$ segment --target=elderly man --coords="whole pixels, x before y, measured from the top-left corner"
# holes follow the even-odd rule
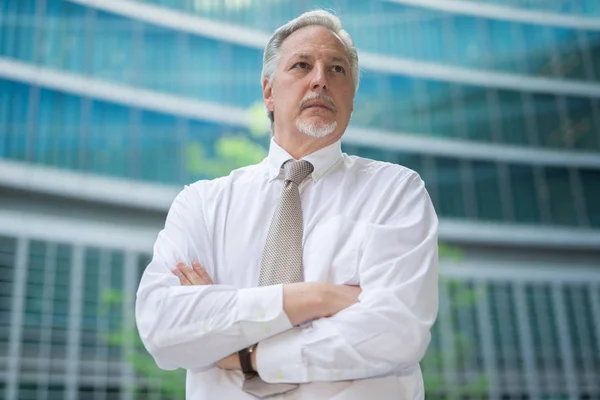
[[[136,320],[144,344],[162,369],[187,368],[187,399],[250,399],[277,396],[287,399],[423,399],[424,389],[419,363],[426,350],[437,311],[437,218],[421,178],[414,172],[401,166],[342,154],[340,140],[349,122],[359,81],[358,55],[350,37],[341,27],[339,19],[323,10],[306,13],[277,29],[265,48],[262,78],[263,96],[273,133],[268,157],[259,164],[233,171],[229,176],[210,181],[199,181],[185,188],[175,199],[155,244],[153,260],[144,272],[137,295]]]

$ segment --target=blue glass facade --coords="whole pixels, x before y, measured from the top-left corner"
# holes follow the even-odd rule
[[[499,17],[482,18],[476,15],[461,15],[448,13],[434,8],[427,8],[391,1],[369,1],[361,2],[341,0],[287,2],[283,1],[268,1],[269,5],[257,2],[238,2],[238,7],[216,2],[191,2],[183,0],[144,0],[144,3],[160,5],[184,12],[265,31],[272,31],[284,21],[292,19],[304,10],[318,7],[334,10],[340,14],[347,29],[352,33],[358,47],[364,51],[444,64],[494,70],[538,76],[555,76],[569,79],[598,80],[600,70],[592,65],[591,56],[596,61],[599,56],[600,36],[599,32],[551,26],[541,26],[535,23],[508,21]],[[552,1],[540,1],[535,4],[526,1],[512,2],[505,0],[486,0],[485,3],[509,6],[513,9],[526,11],[537,10],[588,16],[594,12],[598,14],[599,6],[592,0],[582,2],[561,1],[562,7]]]
[[[484,3],[490,5],[507,7],[507,6],[516,8],[520,10],[524,10],[536,12],[543,12],[558,13],[566,15],[579,16],[583,16],[587,17],[600,15],[600,4],[593,0],[570,1],[568,0],[486,0],[469,0],[475,3]]]
[[[572,158],[578,158],[577,151],[600,152],[600,97],[551,92],[554,84],[562,79],[593,82],[600,63],[596,50],[600,32],[559,28],[455,14],[384,1],[364,2],[331,1],[323,5],[338,10],[361,51],[442,65],[449,65],[522,74],[551,76],[544,93],[528,90],[421,77],[382,69],[364,68],[351,126],[381,131],[390,135],[404,134],[528,148],[572,151]],[[240,114],[261,104],[259,78],[263,49],[159,26],[129,17],[62,0],[6,0],[0,6],[0,57],[102,82],[219,105],[236,107]],[[180,116],[90,97],[83,97],[66,87],[51,88],[0,77],[0,157],[134,179],[180,184],[228,172],[226,168],[214,167],[219,161],[219,141],[225,137],[240,137],[249,144],[265,150],[269,136],[253,134],[246,128],[208,119]],[[425,176],[440,216],[478,220],[556,225],[599,226],[598,169],[584,167],[534,166],[524,159],[517,163],[483,162],[462,157],[430,156],[382,149],[375,143],[370,147],[346,145],[350,153],[406,164]],[[265,9],[252,2],[242,7],[202,6],[201,2],[163,1],[145,2],[152,6],[163,6],[264,31],[273,28],[312,4],[277,1]],[[574,54],[572,64],[577,66],[568,74],[551,60],[565,60],[563,49]],[[267,13],[269,18],[257,18],[259,12]],[[559,69],[543,70],[548,64]]]
[[[194,149],[201,147],[203,156],[213,163],[218,163],[218,154],[215,148],[223,137],[242,135],[250,143],[266,146],[267,138],[254,139],[252,135],[234,126],[181,118],[156,112],[141,110],[44,89],[34,89],[24,84],[0,80],[0,87],[4,88],[0,100],[4,100],[2,128],[4,139],[0,144],[0,154],[11,159],[112,176],[167,183],[187,183],[199,177],[209,178],[212,174],[212,169],[199,169],[196,164]],[[553,225],[600,226],[600,202],[596,201],[600,179],[600,170],[579,168],[530,166],[525,159],[520,165],[435,156],[364,146],[344,145],[344,150],[348,153],[401,164],[420,172],[429,186],[429,191],[440,216],[475,220]],[[30,108],[33,95],[39,101],[35,116]],[[577,208],[582,200],[583,208]]]
[[[262,50],[165,28],[58,0],[48,0],[43,11],[35,9],[36,0],[5,1],[0,36],[0,55],[6,57],[67,72],[185,97],[247,108],[260,101],[259,78]],[[364,69],[353,122],[357,126],[399,132],[546,148],[600,150],[600,103],[598,98],[569,93],[552,93],[553,80],[549,80],[546,94],[522,90],[430,79],[369,69]],[[426,9],[373,11],[377,15],[420,15],[410,20],[420,29],[414,29],[401,18],[392,19],[406,32],[401,32],[375,18],[367,19],[374,25],[351,27],[353,18],[360,22],[361,10],[353,7],[340,11],[349,21],[348,28],[354,35],[360,50],[442,65],[454,65],[482,70],[534,75],[583,81],[596,79],[600,59],[594,58],[600,37],[582,42],[581,36],[597,33],[584,31],[545,33],[548,27],[529,25],[520,40],[510,33],[514,27],[493,27],[499,21],[478,19],[467,16],[419,16],[432,11]],[[397,4],[382,2],[364,2],[363,7],[407,7]],[[281,23],[288,13],[276,14],[276,10],[270,10],[275,18],[261,18],[255,20]],[[480,49],[472,64],[462,47]],[[469,43],[487,37],[498,42]],[[580,55],[574,56],[559,52],[562,47]],[[444,21],[449,18],[459,19],[446,27]],[[429,29],[423,28],[430,22],[440,25]],[[380,46],[387,46],[397,53],[391,53]],[[468,28],[469,24],[478,24],[477,29]],[[242,15],[253,15],[244,9]],[[286,11],[293,13],[293,6]]]

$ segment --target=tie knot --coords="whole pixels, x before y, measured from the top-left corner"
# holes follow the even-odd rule
[[[313,166],[310,162],[303,160],[295,161],[297,160],[291,160],[286,162],[285,162],[283,166],[284,170],[285,181],[291,181],[298,185],[314,170]]]

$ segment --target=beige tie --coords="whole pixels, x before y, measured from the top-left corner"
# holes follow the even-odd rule
[[[265,286],[278,284],[299,282],[303,281],[302,266],[302,250],[303,220],[301,204],[298,186],[313,170],[313,165],[304,160],[298,161],[289,160],[283,166],[285,179],[284,186],[278,205],[272,218],[262,258],[259,282],[259,286]]]
[[[259,286],[263,286],[299,282],[303,281],[302,258],[303,217],[298,186],[314,169],[312,164],[303,160],[298,161],[290,160],[283,164],[285,181],[281,197],[271,221],[262,258],[259,280]],[[269,384],[264,381],[258,375],[245,380],[242,389],[247,392],[261,399],[288,392],[297,388],[298,384]]]

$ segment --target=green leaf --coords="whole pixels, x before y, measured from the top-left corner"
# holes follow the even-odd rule
[[[121,305],[124,300],[124,293],[120,291],[113,289],[109,289],[105,291],[104,291],[102,295],[102,302],[112,306],[113,305]]]
[[[443,243],[438,243],[439,258],[448,260],[453,261],[460,261],[464,259],[464,255],[463,251],[459,247],[453,246],[448,245]]]
[[[122,331],[118,331],[114,332],[110,332],[106,334],[102,335],[105,342],[109,345],[114,346],[119,346],[125,343],[126,339],[126,333]]]
[[[477,380],[470,382],[468,386],[467,385],[467,390],[469,394],[478,395],[482,396],[488,393],[489,385],[489,378],[485,375],[481,375]]]
[[[247,116],[249,123],[249,130],[251,134],[254,138],[261,138],[269,135],[270,131],[270,122],[266,114],[264,105],[262,101],[256,101],[247,111]]]
[[[454,307],[457,308],[461,307],[474,305],[477,301],[479,297],[475,290],[471,289],[467,289],[469,290],[464,290],[459,292],[452,295],[452,302]]]
[[[440,391],[447,386],[447,382],[445,378],[441,375],[433,375],[429,374],[429,375],[424,374],[423,379],[426,392],[433,392]]]
[[[124,294],[120,291],[113,289],[108,289],[103,292],[102,295],[98,310],[99,315],[103,316],[107,316],[109,312],[112,307],[119,306],[123,303],[124,299]]]
[[[195,142],[189,143],[185,150],[186,164],[187,171],[193,175],[199,175],[209,178],[214,178],[228,175],[232,170],[249,165],[258,163],[266,157],[267,153],[265,147],[252,141],[243,132],[232,135],[221,136],[214,145],[214,149],[216,156],[210,158],[206,156],[206,151],[200,143]]]
[[[193,173],[197,173],[202,171],[202,163],[205,159],[205,151],[201,143],[195,142],[191,142],[186,145],[185,151],[185,155],[186,165],[188,171]]]
[[[215,145],[216,154],[229,162],[233,169],[249,165],[258,163],[266,157],[267,153],[266,149],[262,146],[252,141],[241,134],[234,136],[226,136],[219,138]]]

